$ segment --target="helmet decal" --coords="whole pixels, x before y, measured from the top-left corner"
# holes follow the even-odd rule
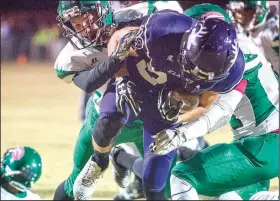
[[[12,159],[15,160],[20,160],[24,155],[24,151],[25,153],[24,148],[25,147],[19,146],[17,147],[13,150],[12,151]]]
[[[237,39],[235,39],[233,45],[232,43],[233,52],[234,56],[231,61],[232,65],[233,65],[236,60],[236,59],[238,55],[239,50],[238,45]]]
[[[204,35],[208,33],[207,28],[208,27],[205,27],[203,23],[199,23],[199,28],[197,32],[195,27],[194,29],[193,29],[191,33],[187,42],[187,50],[190,50],[191,46],[194,45],[195,45],[196,38],[200,38]]]

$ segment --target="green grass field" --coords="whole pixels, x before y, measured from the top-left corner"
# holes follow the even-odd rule
[[[19,145],[24,145],[33,147],[40,153],[43,161],[43,173],[40,179],[33,189],[44,199],[52,199],[54,191],[57,186],[70,172],[72,168],[72,155],[75,142],[77,136],[81,125],[79,118],[79,102],[82,91],[72,84],[67,84],[57,78],[53,69],[52,63],[31,63],[24,66],[19,66],[15,63],[1,63],[1,154],[7,149]],[[94,199],[111,199],[118,189],[112,178],[112,171],[110,167],[98,184]],[[228,126],[225,126],[214,133],[205,138],[212,144],[220,142],[231,142],[231,134]],[[278,179],[273,179],[271,185],[271,189],[274,190],[278,189]]]

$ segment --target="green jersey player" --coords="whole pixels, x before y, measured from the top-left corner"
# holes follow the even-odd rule
[[[151,146],[151,150],[159,154],[164,154],[176,148],[182,143],[206,134],[211,132],[224,125],[230,120],[233,133],[234,141],[229,144],[218,144],[208,148],[200,152],[190,160],[184,161],[175,166],[172,171],[172,180],[176,185],[171,186],[174,195],[173,199],[189,199],[193,200],[198,199],[197,193],[208,196],[218,196],[222,195],[219,199],[225,199],[225,193],[231,192],[232,198],[241,199],[278,199],[278,193],[260,192],[268,190],[267,181],[278,176],[278,168],[279,148],[278,144],[279,136],[279,87],[278,78],[272,70],[271,66],[255,43],[243,33],[239,33],[239,44],[244,54],[246,62],[245,71],[242,81],[235,89],[228,93],[221,95],[214,105],[210,108],[206,114],[194,121],[190,122],[175,130],[164,130],[159,133]],[[212,12],[205,15],[202,17],[210,17],[217,14],[215,8]],[[248,190],[246,194],[241,192]],[[181,181],[181,185],[177,184]]]
[[[14,148],[8,149],[1,158],[1,200],[40,200],[40,196],[31,192],[30,190],[34,184],[38,181],[41,175],[42,171],[42,163],[40,155],[33,148],[25,146],[19,146]]]
[[[267,59],[271,62],[273,67],[275,71],[279,74],[279,15],[271,16],[268,20],[269,6],[269,1],[259,1],[245,0],[243,1],[230,1],[229,6],[229,12],[232,16],[233,21],[236,23],[237,29],[240,32],[245,32],[253,41],[257,46],[261,47],[262,50]]]
[[[107,50],[104,46],[117,26],[124,26],[127,21],[133,20],[137,21],[138,18],[148,15],[156,11],[169,8],[172,9],[173,2],[164,1],[164,2],[159,1],[150,3],[146,2],[140,3],[133,6],[129,7],[130,13],[129,17],[125,14],[126,8],[114,12],[108,1],[60,1],[58,8],[58,22],[69,41],[57,57],[54,67],[58,77],[68,83],[74,82],[80,88],[86,92],[94,92],[87,104],[85,119],[77,140],[74,152],[74,164],[72,172],[66,180],[59,185],[55,193],[54,199],[57,200],[73,199],[73,185],[76,178],[94,151],[92,147],[92,132],[94,124],[98,117],[99,105],[103,94],[106,89],[106,85],[96,87],[92,87],[93,83],[89,76],[97,72],[89,71],[90,70],[95,70],[94,66],[100,64],[99,61],[107,58]],[[116,138],[114,142],[116,144],[134,142],[139,152],[143,154],[142,122],[136,120],[132,125],[124,127],[120,133]],[[121,185],[126,186],[129,181],[125,180]],[[83,25],[84,19],[87,23],[86,27]],[[124,171],[123,174],[129,174],[129,171]],[[182,12],[180,6],[178,12]],[[84,82],[88,79],[88,83]],[[123,22],[123,24],[117,22]]]

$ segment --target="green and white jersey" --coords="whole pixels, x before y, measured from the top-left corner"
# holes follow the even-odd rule
[[[41,200],[40,196],[29,191],[26,191],[19,194],[12,194],[1,187],[1,200]]]
[[[103,48],[94,48],[88,49],[90,48],[78,50],[74,48],[72,44],[69,41],[63,49],[62,49],[57,58],[55,62],[54,67],[56,73],[59,78],[63,80],[67,83],[71,83],[74,76],[77,72],[80,72],[88,69],[91,68],[92,64],[97,61],[104,59],[107,57],[107,49]],[[77,39],[75,38],[72,40],[78,45],[80,45]]]
[[[279,37],[279,16],[274,16],[265,22],[263,25],[256,29],[250,32],[250,36],[257,46],[259,46],[262,50],[267,59],[271,62],[274,69],[279,73],[279,52],[275,51],[275,47],[274,42],[275,38]],[[278,44],[278,49],[279,47],[279,42]]]
[[[251,39],[244,34],[238,33],[239,45],[244,55],[246,64],[243,79],[247,80],[248,82],[244,95],[235,110],[230,122],[235,139],[239,139],[245,136],[253,135],[254,136],[262,135],[279,129],[279,87],[278,78],[272,70],[271,65],[264,56],[261,51]]]

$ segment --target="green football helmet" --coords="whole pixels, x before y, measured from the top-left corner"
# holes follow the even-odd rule
[[[1,158],[1,184],[8,183],[16,189],[23,192],[27,189],[30,189],[35,182],[40,178],[42,171],[42,161],[40,155],[32,148],[25,146],[19,146],[15,148],[8,149]]]
[[[65,0],[59,2],[58,8],[57,10],[58,14],[57,19],[58,25],[61,27],[63,34],[71,43],[76,49],[83,49],[92,46],[96,46],[103,45],[105,42],[106,35],[110,33],[112,27],[114,27],[112,16],[112,9],[109,1],[97,1],[91,0],[92,1],[79,0],[63,1]],[[83,16],[87,17],[89,24],[83,27],[83,29],[77,32],[72,25],[71,20],[79,16]],[[95,34],[89,34],[86,30],[90,29],[94,24],[99,28]],[[89,14],[93,13],[97,13],[98,19],[95,21],[89,18]],[[78,45],[72,38],[76,38],[80,45]],[[81,33],[82,32],[86,33],[86,36],[82,36]]]
[[[259,1],[247,0],[244,0],[240,1],[230,1],[229,5],[228,7],[231,12],[235,12],[237,10],[241,10],[239,9],[246,11],[250,10],[254,10],[255,11],[255,15],[251,22],[249,28],[248,26],[248,30],[256,29],[257,28],[261,26],[266,22],[267,16],[269,12],[269,3],[266,1]]]

